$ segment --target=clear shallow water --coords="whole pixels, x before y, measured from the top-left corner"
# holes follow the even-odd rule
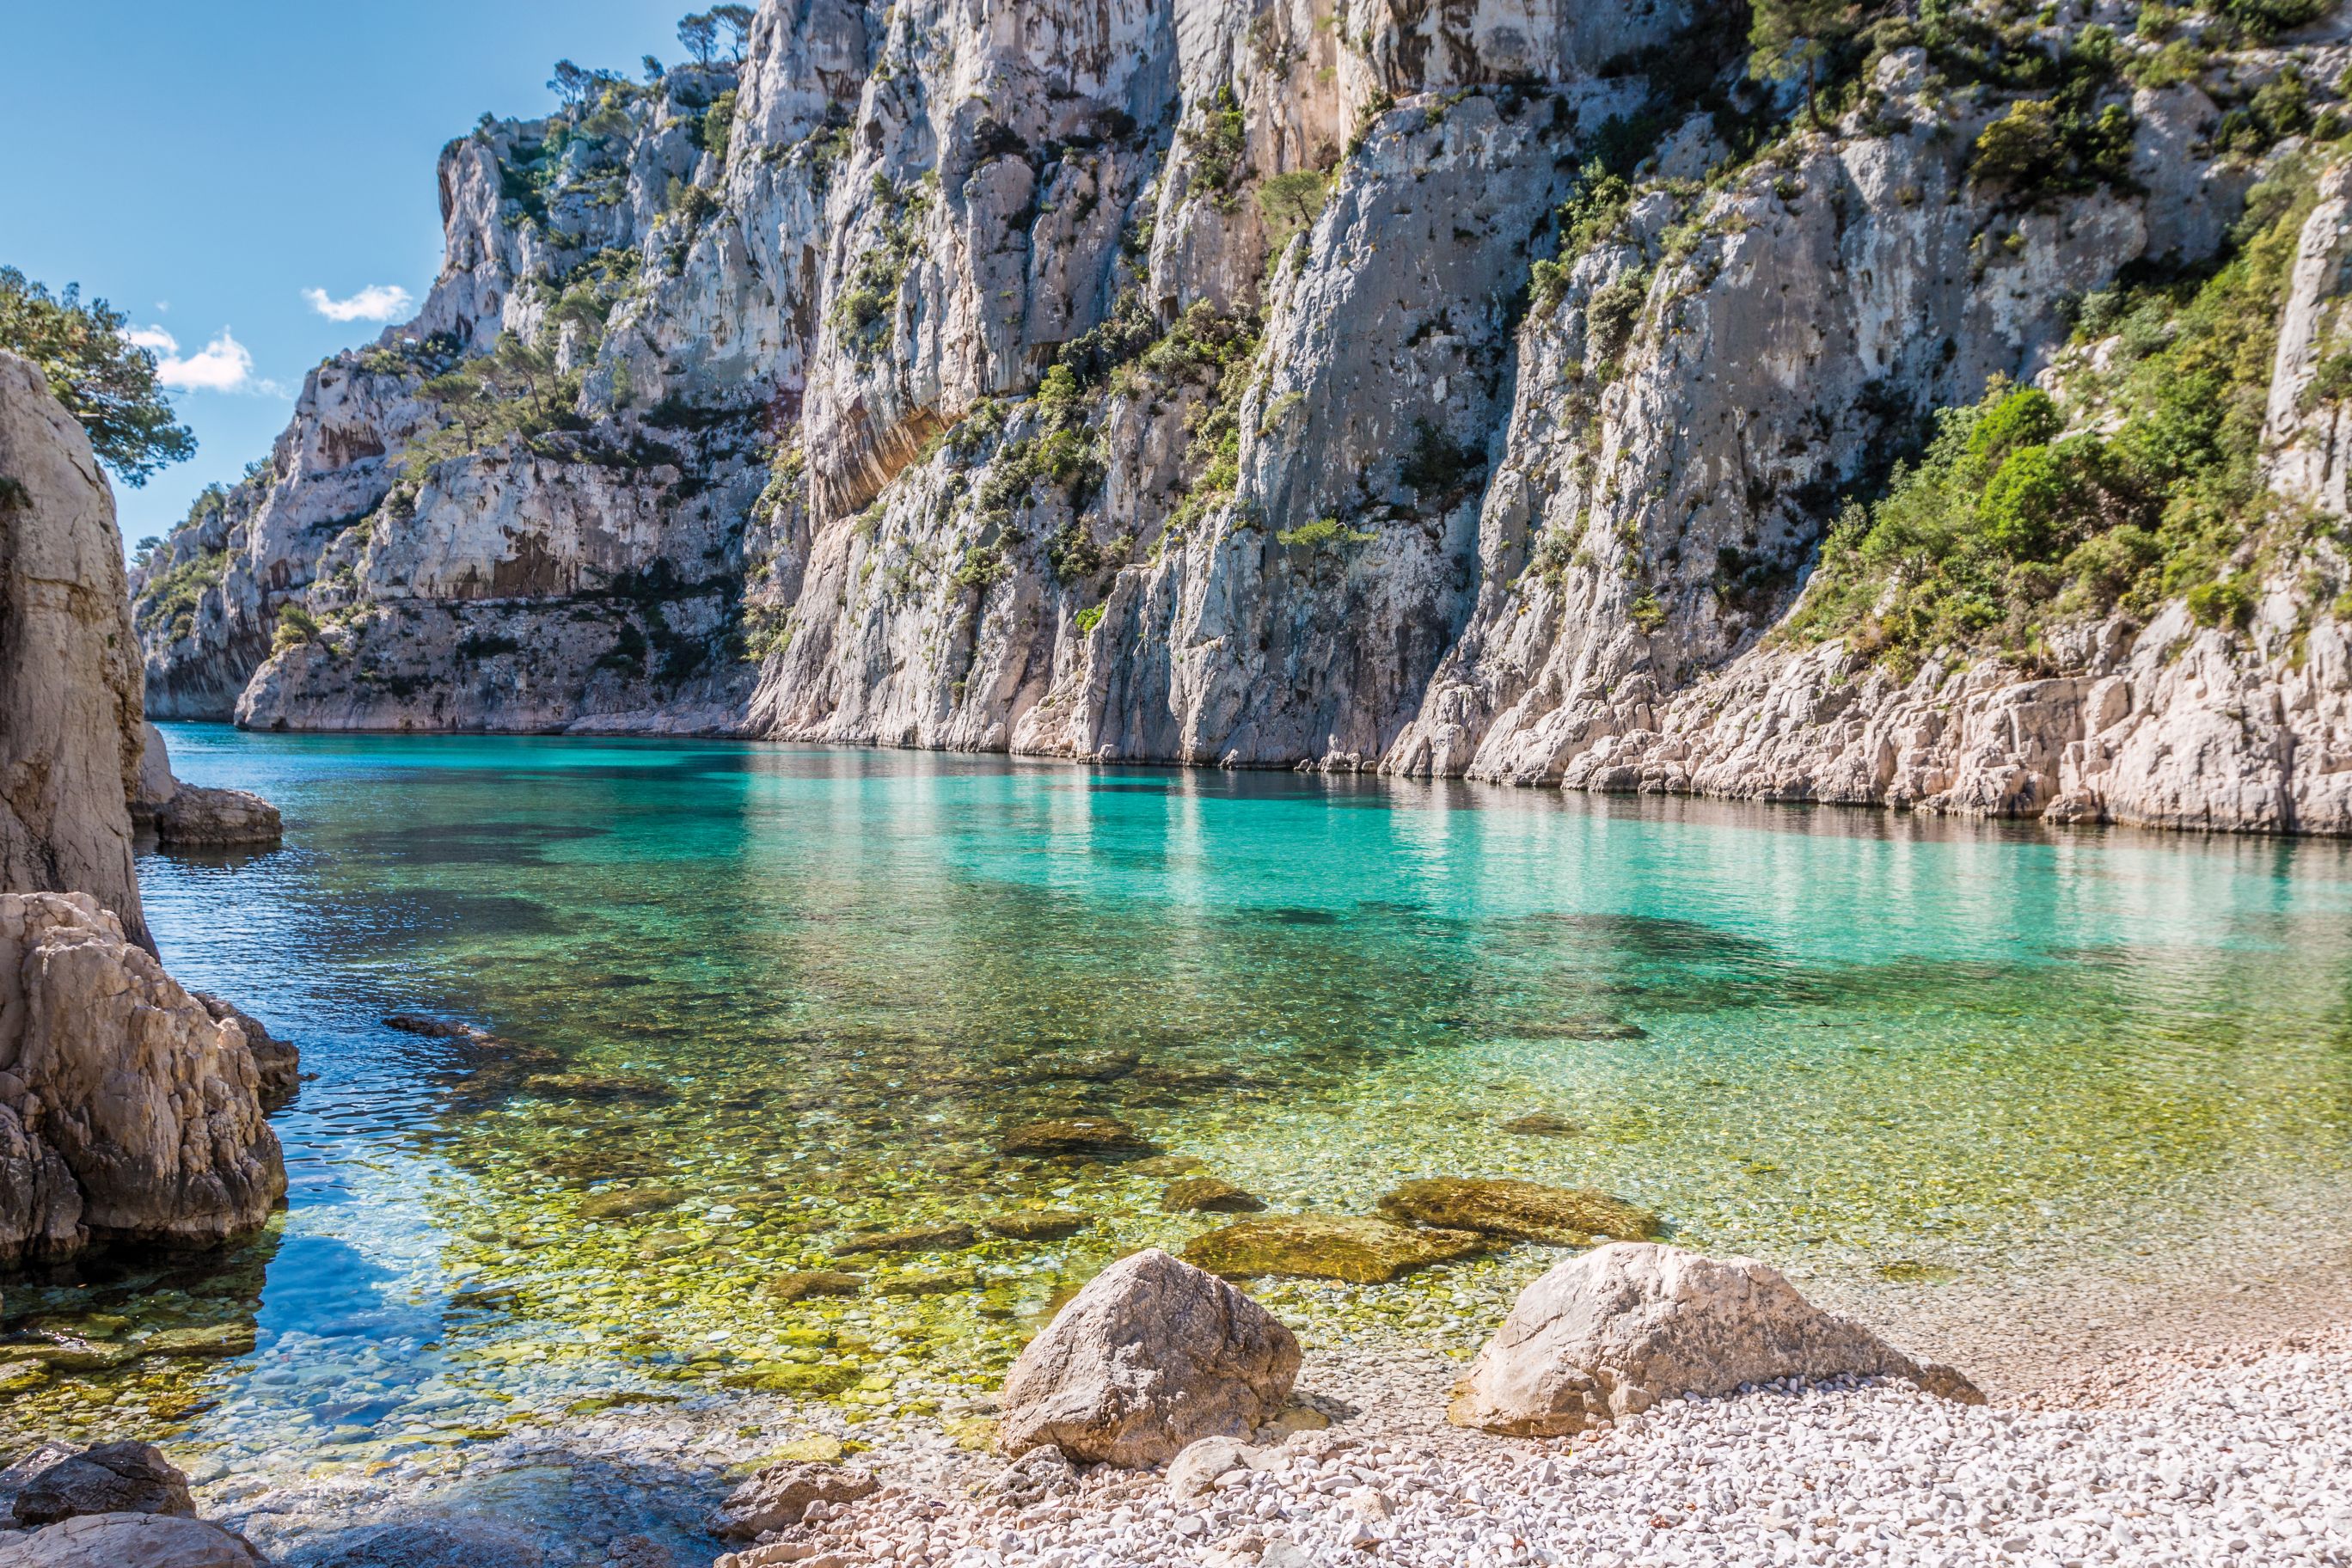
[[[1284,1208],[1365,1213],[1399,1179],[1454,1173],[1599,1185],[1662,1211],[1679,1240],[1855,1279],[1967,1279],[2163,1250],[2288,1191],[2352,1182],[2352,853],[2345,846],[2016,830],[1811,812],[1240,774],[1095,770],[911,753],[530,739],[278,737],[184,725],[169,731],[182,777],[259,789],[285,810],[287,847],[257,858],[142,859],[147,910],[175,976],[229,995],[301,1046],[311,1080],[279,1122],[293,1184],[288,1214],[254,1247],[131,1274],[101,1268],[7,1289],[5,1329],[133,1346],[144,1328],[251,1321],[257,1348],[216,1362],[143,1357],[10,1395],[0,1426],[168,1437],[224,1465],[331,1466],[446,1452],[614,1392],[820,1391],[850,1412],[926,1419],[961,1386],[988,1387],[1045,1309],[1114,1255],[1222,1223],[1160,1213],[1161,1173],[1000,1159],[1003,1130],[1044,1115],[1107,1111]],[[1102,1216],[1079,1237],[863,1265],[877,1275],[972,1266],[976,1278],[946,1293],[781,1302],[757,1288],[779,1271],[835,1266],[847,1234],[1048,1205]],[[1434,1334],[1485,1327],[1495,1301],[1557,1255],[1524,1248],[1369,1289],[1269,1284],[1258,1291],[1316,1335],[1377,1320]],[[497,1037],[470,1047],[383,1028],[396,1010],[469,1019]],[[1569,1136],[1512,1136],[1499,1123],[1540,1110],[1578,1125]],[[614,1190],[661,1189],[643,1214],[594,1215]]]

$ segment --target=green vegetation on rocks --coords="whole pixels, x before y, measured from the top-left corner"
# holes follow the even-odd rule
[[[998,1236],[1014,1240],[1035,1241],[1066,1239],[1097,1224],[1096,1215],[1060,1210],[1039,1211],[1015,1211],[989,1216],[983,1223],[986,1229]]]
[[[183,639],[194,632],[195,613],[205,592],[222,584],[229,569],[226,551],[214,550],[188,559],[151,582],[140,595],[134,612],[141,630],[163,629],[168,640]]]
[[[2315,198],[2309,172],[2297,166],[2254,191],[2231,255],[2205,279],[2110,289],[2083,300],[2074,352],[2059,363],[2059,395],[1995,381],[1979,404],[1941,411],[1924,457],[1898,468],[1885,498],[1872,505],[1850,503],[1824,542],[1819,569],[1783,635],[1811,641],[1844,637],[1853,649],[1906,673],[1938,648],[2038,659],[2052,625],[2117,613],[2145,621],[2167,600],[2182,599],[2202,625],[2243,625],[2264,565],[2315,523],[2263,488],[2260,447],[2280,313],[2303,223]]]
[[[958,1222],[911,1227],[864,1236],[837,1245],[834,1250],[844,1255],[958,1250],[973,1246],[979,1238],[971,1225]]]
[[[1234,1184],[1213,1176],[1193,1176],[1178,1179],[1163,1189],[1160,1206],[1171,1213],[1260,1213],[1266,1207],[1264,1202]]]
[[[1154,1154],[1160,1151],[1131,1126],[1108,1116],[1080,1116],[1032,1122],[1009,1131],[1003,1140],[1002,1150],[1007,1156],[1034,1158],[1130,1158]]]
[[[791,1303],[818,1297],[856,1295],[866,1283],[862,1276],[832,1270],[799,1270],[782,1273],[770,1278],[760,1285],[760,1293],[778,1301]]]
[[[1562,1189],[1518,1180],[1446,1177],[1404,1183],[1381,1198],[1381,1212],[1401,1222],[1554,1245],[1582,1246],[1598,1237],[1623,1240],[1649,1240],[1661,1233],[1657,1215],[1594,1189]]]

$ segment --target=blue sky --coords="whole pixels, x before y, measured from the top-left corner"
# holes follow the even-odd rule
[[[167,531],[205,483],[233,480],[284,427],[305,372],[333,351],[375,338],[391,289],[420,300],[439,266],[436,152],[489,109],[502,115],[542,113],[553,101],[544,84],[558,57],[638,74],[640,57],[683,58],[673,31],[684,0],[394,0],[374,5],[132,0],[94,6],[11,5],[4,29],[12,67],[0,117],[0,260],[56,289],[74,281],[177,345],[175,405],[200,441],[197,458],[155,475],[142,490],[116,485],[125,542]]]

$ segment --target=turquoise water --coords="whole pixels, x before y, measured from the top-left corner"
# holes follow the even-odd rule
[[[1284,1209],[1364,1213],[1398,1179],[1458,1173],[1598,1185],[1657,1209],[1687,1245],[1750,1251],[1834,1278],[1964,1280],[2163,1247],[2287,1191],[2352,1181],[2352,853],[2341,846],[1942,825],[1866,813],[1734,807],[1272,775],[1077,768],[990,759],[705,743],[261,735],[187,725],[168,731],[184,778],[259,789],[284,809],[287,847],[264,856],[142,860],[148,912],[174,975],[233,997],[300,1046],[312,1079],[279,1121],[293,1182],[288,1214],[255,1247],[129,1275],[100,1268],[7,1291],[9,1330],[133,1345],[142,1326],[251,1321],[257,1348],[217,1362],[136,1357],[12,1395],[11,1427],[167,1436],[190,1453],[331,1465],[474,1443],[582,1398],[625,1388],[820,1392],[853,1415],[928,1419],[958,1387],[988,1387],[1042,1312],[1111,1256],[1220,1224],[1160,1211],[1165,1167],[1010,1163],[996,1152],[1004,1128],[1045,1115],[1109,1113]],[[782,1301],[758,1287],[782,1271],[839,1266],[850,1233],[1027,1207],[1084,1210],[1102,1223],[1062,1242],[1008,1241],[866,1267],[877,1274],[971,1268],[943,1292]],[[1371,1289],[1268,1284],[1260,1291],[1316,1335],[1375,1320],[1443,1338],[1557,1256],[1523,1248]],[[394,1011],[467,1019],[496,1037],[468,1046],[383,1028]],[[1539,1110],[1577,1131],[1520,1137],[1500,1124]]]

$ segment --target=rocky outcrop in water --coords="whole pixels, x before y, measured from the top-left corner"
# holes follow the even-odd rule
[[[149,943],[135,879],[128,798],[137,788],[142,740],[140,674],[111,494],[82,428],[52,395],[40,372],[23,359],[0,351],[0,889],[89,893],[114,913],[133,941]]]
[[[220,1020],[166,975],[153,955],[126,940],[120,920],[87,894],[0,894],[0,1266],[70,1255],[91,1244],[130,1241],[205,1245],[257,1228],[286,1192],[280,1145],[262,1116],[260,1071],[241,1026]]]
[[[173,776],[166,741],[152,723],[142,725],[144,739],[137,785],[130,804],[134,828],[152,832],[161,846],[210,848],[253,847],[277,844],[282,837],[282,822],[278,808],[258,795],[245,790],[187,785]]]
[[[2234,622],[2154,609],[2064,617],[2026,661],[1954,645],[1902,668],[1846,638],[1783,636],[1843,495],[1873,492],[1934,410],[1974,403],[1991,378],[2067,375],[2083,300],[2141,273],[2210,268],[2257,178],[2293,165],[2350,53],[2337,17],[2283,37],[2200,17],[2193,70],[2117,5],[2072,5],[2031,21],[1997,7],[1873,7],[1818,125],[1797,92],[1750,79],[1742,8],[1698,1],[1514,10],[1045,1],[1008,20],[944,7],[770,0],[741,64],[618,83],[546,121],[489,121],[442,154],[446,268],[418,320],[315,371],[275,452],[237,489],[207,499],[143,572],[138,612],[151,708],[266,726],[687,731],[1058,755],[1326,768],[2278,831],[2347,831],[2344,563],[2323,543],[2247,551],[2262,603]],[[2343,198],[2329,196],[2286,307],[2269,439],[2278,491],[2326,510],[2343,491],[2332,363]]]
[[[1811,1307],[1775,1269],[1749,1259],[1717,1260],[1656,1243],[1614,1243],[1558,1265],[1528,1287],[1457,1388],[1448,1415],[1456,1424],[1516,1436],[1560,1436],[1642,1412],[1685,1394],[1716,1395],[1783,1378],[1819,1379],[1852,1374],[1904,1378],[1947,1396],[1982,1404],[1982,1395],[1952,1369],[1916,1363],[1857,1323]]]

